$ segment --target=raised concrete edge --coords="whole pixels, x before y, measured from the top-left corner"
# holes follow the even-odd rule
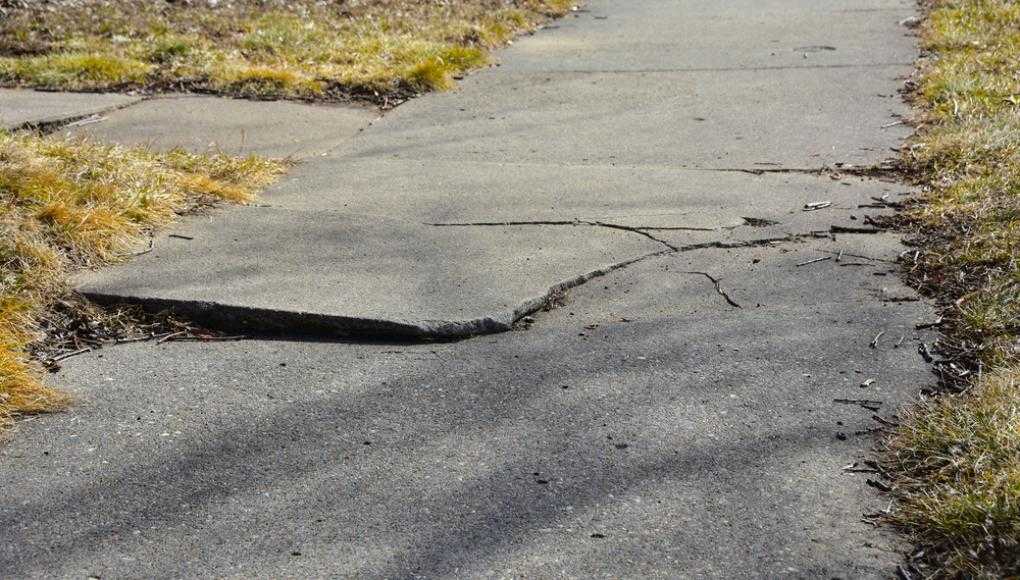
[[[300,311],[241,306],[217,302],[144,297],[91,291],[85,286],[76,291],[86,298],[101,305],[135,305],[150,313],[168,312],[207,329],[249,336],[278,336],[328,340],[357,339],[407,341],[455,341],[481,335],[508,332],[521,319],[546,307],[560,294],[594,279],[644,260],[676,252],[671,249],[664,249],[597,268],[554,284],[541,294],[524,300],[511,310],[502,310],[471,319],[453,320],[392,320]]]

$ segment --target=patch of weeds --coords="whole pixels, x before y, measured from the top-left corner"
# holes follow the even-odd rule
[[[439,3],[416,0],[365,0],[357,2],[320,2],[312,0],[237,0],[223,3],[137,2],[126,0],[82,0],[52,9],[29,2],[0,20],[0,84],[83,90],[135,89],[144,90],[191,90],[254,98],[286,98],[316,100],[341,100],[353,95],[388,102],[416,93],[450,88],[456,76],[489,62],[489,51],[550,18],[570,11],[574,0],[447,0]]]
[[[954,363],[952,376],[942,375],[948,393],[924,402],[906,415],[889,442],[886,466],[900,502],[889,520],[913,535],[924,549],[915,564],[926,577],[1020,577],[1020,74],[1020,3],[1009,0],[929,0],[921,34],[924,51],[914,98],[923,109],[917,134],[904,152],[903,165],[924,188],[920,201],[908,208],[905,217],[918,250],[908,275],[918,288],[940,301],[943,315],[943,354]]]
[[[1006,577],[1020,573],[1020,432],[1020,368],[1002,367],[993,374],[985,375],[964,395],[947,395],[926,401],[905,415],[902,425],[888,443],[889,463],[895,467],[896,484],[901,501],[894,517],[896,523],[914,532],[921,545],[938,551],[928,560],[941,576]]]
[[[11,81],[28,78],[33,86],[45,88],[60,88],[74,90],[116,89],[144,83],[151,66],[133,59],[104,54],[63,53],[59,54],[0,60],[0,79]]]
[[[68,293],[67,276],[74,271],[121,260],[153,229],[169,223],[182,212],[219,201],[245,202],[284,170],[282,163],[253,157],[239,158],[222,155],[197,155],[178,150],[164,153],[34,135],[0,133],[0,426],[7,426],[15,415],[55,410],[66,402],[66,397],[42,385],[40,368],[28,350],[43,337],[42,329],[53,307]]]

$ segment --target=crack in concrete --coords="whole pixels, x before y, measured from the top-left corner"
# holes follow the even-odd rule
[[[673,253],[673,250],[665,249],[607,265],[554,284],[541,294],[525,300],[512,309],[487,316],[464,320],[429,320],[419,321],[389,320],[250,307],[203,301],[118,296],[87,292],[82,295],[101,305],[114,306],[128,301],[148,312],[173,312],[175,316],[189,320],[206,328],[226,331],[247,337],[268,336],[302,338],[341,339],[382,342],[409,342],[454,341],[481,335],[510,331],[518,321],[549,306],[567,291],[591,280],[649,259]]]
[[[242,306],[215,302],[106,295],[99,293],[83,293],[85,297],[99,304],[114,305],[129,302],[151,312],[171,311],[177,316],[207,328],[221,330],[248,337],[271,336],[299,339],[317,339],[366,342],[402,342],[457,341],[481,335],[510,331],[523,318],[550,307],[568,291],[592,280],[649,259],[706,249],[730,249],[769,246],[811,238],[828,238],[834,235],[832,231],[813,231],[806,233],[793,233],[740,241],[716,240],[677,246],[648,233],[650,229],[694,229],[681,226],[660,228],[641,226],[631,226],[594,220],[529,220],[525,221],[438,223],[425,224],[436,227],[569,226],[600,227],[630,232],[650,239],[662,245],[664,249],[600,267],[554,284],[538,295],[523,301],[511,309],[480,317],[462,320],[418,320],[378,319]],[[733,308],[743,308],[721,286],[719,279],[706,272],[686,271],[682,273],[703,276],[712,282],[715,291]]]
[[[728,304],[735,308],[740,309],[743,307],[733,300],[721,287],[720,280],[706,272],[700,271],[682,271],[683,274],[700,275],[705,277],[710,280],[713,284],[717,293],[721,295]]]
[[[574,219],[576,220],[540,220],[518,221],[488,222],[453,222],[427,223],[423,224],[435,227],[495,227],[518,226],[581,226],[600,227],[631,232],[644,236],[666,247],[670,250],[677,251],[677,247],[651,234],[646,231],[653,228],[634,227],[608,222]]]
[[[716,241],[676,246],[657,240],[667,248],[603,266],[555,284],[539,295],[523,301],[512,309],[486,316],[464,320],[431,320],[415,321],[375,319],[233,305],[214,302],[119,296],[85,292],[85,297],[101,305],[115,305],[130,302],[150,312],[172,311],[175,315],[204,327],[229,332],[247,337],[270,336],[299,339],[318,339],[366,342],[400,342],[457,341],[481,335],[505,332],[513,329],[520,320],[551,306],[568,291],[592,280],[650,259],[704,249],[725,249],[766,246],[811,237],[828,237],[827,232],[812,232],[734,242]],[[436,224],[443,228],[464,225],[500,226],[510,224],[535,225],[607,227],[629,231],[655,239],[638,228],[593,222],[550,220],[542,222],[478,222],[474,224]],[[741,308],[721,287],[718,280],[705,272],[685,272],[705,276],[715,284],[715,289],[732,307]]]
[[[886,161],[879,164],[855,166],[851,165],[837,165],[833,167],[825,166],[818,168],[786,168],[782,167],[770,168],[743,168],[739,167],[727,168],[688,168],[693,171],[744,173],[758,176],[770,174],[793,174],[817,176],[828,176],[832,177],[843,176],[858,177],[872,179],[898,179],[902,176],[900,167],[896,161]]]

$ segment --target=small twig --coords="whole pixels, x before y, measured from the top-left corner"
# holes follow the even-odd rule
[[[124,344],[131,343],[148,341],[153,339],[152,335],[147,336],[130,338],[119,338],[115,339],[115,344]]]
[[[898,423],[893,422],[887,420],[876,414],[873,414],[871,417],[872,419],[881,424],[888,427],[899,427]]]
[[[876,234],[881,233],[886,230],[873,228],[850,227],[835,225],[830,226],[830,232],[835,233],[860,234]]]
[[[201,342],[218,341],[234,341],[247,339],[248,337],[244,335],[220,336],[203,336],[190,335],[174,339],[177,341],[197,341]]]
[[[178,331],[174,332],[164,335],[156,340],[156,345],[161,344],[173,339],[186,333],[186,331]]]
[[[49,359],[50,362],[56,362],[60,361],[79,355],[89,352],[93,349],[89,347],[85,347],[68,353],[64,353],[60,355],[55,356]]]
[[[838,398],[833,400],[835,403],[856,405],[871,411],[877,411],[883,403],[882,401],[863,399],[846,399]]]
[[[803,211],[815,211],[833,206],[831,201],[820,201],[818,202],[811,202],[804,205]]]
[[[184,235],[180,234],[173,234],[173,233],[168,235],[168,237],[173,238],[188,240],[192,240],[195,239],[191,236]]]
[[[875,262],[893,263],[897,262],[894,260],[890,260],[879,258],[874,257],[861,254],[857,254],[848,252],[842,252],[846,256],[862,259]],[[840,252],[837,252],[825,250],[819,250],[820,252],[835,255],[839,254]]]
[[[830,256],[818,258],[796,264],[795,266],[798,267],[829,260],[833,258]]]
[[[891,492],[892,488],[884,483],[876,480],[868,479],[866,481],[867,485],[871,486],[884,492]]]
[[[147,249],[137,252],[128,255],[128,257],[134,257],[146,254],[152,252],[154,248],[154,241],[151,237],[148,242],[148,246]]]
[[[927,363],[931,363],[934,361],[934,357],[932,356],[926,343],[922,342],[917,349],[919,353]]]
[[[885,331],[880,331],[872,340],[869,345],[869,347],[873,349],[877,348],[879,339],[885,334]]]
[[[866,460],[862,462],[867,466],[877,470],[883,477],[887,479],[891,479],[889,475],[881,465],[877,461],[873,460]]]
[[[841,468],[841,471],[848,473],[865,473],[882,474],[881,470],[875,467],[869,465],[868,467],[859,467],[859,463],[855,461],[852,463]],[[864,462],[867,464],[869,462]]]

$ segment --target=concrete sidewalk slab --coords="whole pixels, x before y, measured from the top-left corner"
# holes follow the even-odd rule
[[[280,340],[129,345],[67,359],[58,380],[79,402],[69,413],[25,423],[12,445],[0,448],[0,486],[13,501],[0,503],[0,567],[7,576],[194,577],[548,577],[887,578],[895,575],[905,543],[860,521],[889,502],[842,466],[871,457],[874,429],[931,380],[917,347],[932,337],[915,327],[935,314],[893,275],[900,246],[892,235],[872,234],[766,243],[761,240],[836,223],[861,223],[875,197],[900,193],[892,184],[796,174],[753,175],[753,171],[879,162],[907,131],[888,116],[905,111],[895,94],[912,58],[895,23],[904,16],[902,0],[592,0],[589,11],[514,45],[498,68],[470,76],[456,92],[427,96],[392,111],[345,149],[308,159],[258,207],[219,212],[188,221],[132,264],[93,275],[84,285],[103,296],[169,305],[240,330],[377,330],[386,338],[421,338],[480,328],[502,330],[527,305],[554,294],[556,306],[509,333],[429,344]],[[571,223],[580,217],[610,218],[620,226],[704,227],[700,230],[626,229]],[[564,295],[549,286],[604,273]],[[485,221],[495,225],[435,227],[422,222]],[[836,400],[879,399],[878,412]],[[504,226],[499,220],[553,220],[558,224]],[[825,211],[802,212],[804,202],[833,200]],[[746,218],[775,218],[780,224],[741,223]]]
[[[867,3],[825,0],[728,0],[724,2],[677,0],[667,9],[655,0],[593,0],[584,4],[583,10],[552,24],[550,28],[520,41],[502,67],[511,71],[584,71],[597,72],[809,68],[912,63],[918,52],[912,33],[899,22],[915,14],[916,4],[910,0],[892,0]]]
[[[312,211],[325,206],[352,213],[393,217],[421,222],[442,223],[566,220],[606,221],[627,226],[725,229],[744,225],[747,217],[778,222],[794,233],[828,228],[832,224],[849,225],[851,214],[863,220],[863,213],[833,210],[858,210],[860,205],[879,205],[883,196],[895,202],[906,189],[903,185],[849,175],[784,173],[754,174],[755,168],[730,172],[674,169],[660,166],[593,165],[561,165],[538,163],[482,163],[451,160],[355,159],[325,158],[310,160],[294,168],[286,179],[266,191],[262,202],[274,207]],[[806,203],[831,200],[834,207],[827,211],[803,212]],[[771,166],[758,166],[764,172]]]
[[[800,69],[633,73],[547,73],[488,70],[466,79],[459,91],[409,102],[386,116],[361,137],[354,148],[353,157],[512,163],[651,165],[675,168],[755,168],[765,164],[788,168],[816,168],[837,163],[874,164],[893,156],[889,148],[911,133],[904,125],[889,125],[908,112],[897,91],[902,86],[906,65],[804,70]]]
[[[70,133],[128,145],[141,145],[161,149],[178,147],[197,152],[218,151],[233,154],[257,154],[262,156],[301,158],[322,154],[329,151],[346,152],[357,134],[379,116],[378,111],[370,107],[331,105],[316,105],[288,102],[259,102],[204,96],[182,96],[152,99],[131,108],[106,114],[100,122],[74,128]]]
[[[887,285],[905,291],[886,265],[841,268],[830,261],[802,268],[795,264],[843,247],[843,240],[775,247],[690,252],[643,262],[576,289],[565,306],[542,314],[529,330],[446,344],[407,345],[272,341],[127,345],[69,359],[56,379],[78,399],[68,416],[48,417],[23,425],[14,442],[0,449],[0,484],[12,501],[0,502],[0,563],[13,577],[324,577],[532,577],[889,578],[905,545],[860,521],[862,514],[884,509],[888,502],[842,466],[869,457],[873,412],[832,399],[879,399],[887,416],[931,378],[915,348],[928,337],[913,326],[934,316],[922,302],[884,302],[875,296]],[[729,307],[705,277],[689,271],[710,272],[744,308]],[[894,259],[901,247],[887,237],[876,257]],[[879,330],[887,336],[874,350],[867,345]],[[867,378],[879,379],[868,391],[858,385]]]
[[[509,330],[515,321],[547,304],[550,296],[630,261],[664,250],[665,246],[638,233],[591,226],[564,227],[444,228],[409,222],[320,211],[310,212],[251,207],[219,212],[189,220],[155,242],[153,251],[124,265],[84,275],[78,282],[78,291],[98,301],[139,303],[157,310],[168,307],[183,316],[239,332],[328,336],[372,335],[411,339],[446,339]]]
[[[115,110],[141,101],[140,97],[113,94],[89,93],[61,93],[14,89],[0,89],[0,128],[8,130],[75,120]]]

